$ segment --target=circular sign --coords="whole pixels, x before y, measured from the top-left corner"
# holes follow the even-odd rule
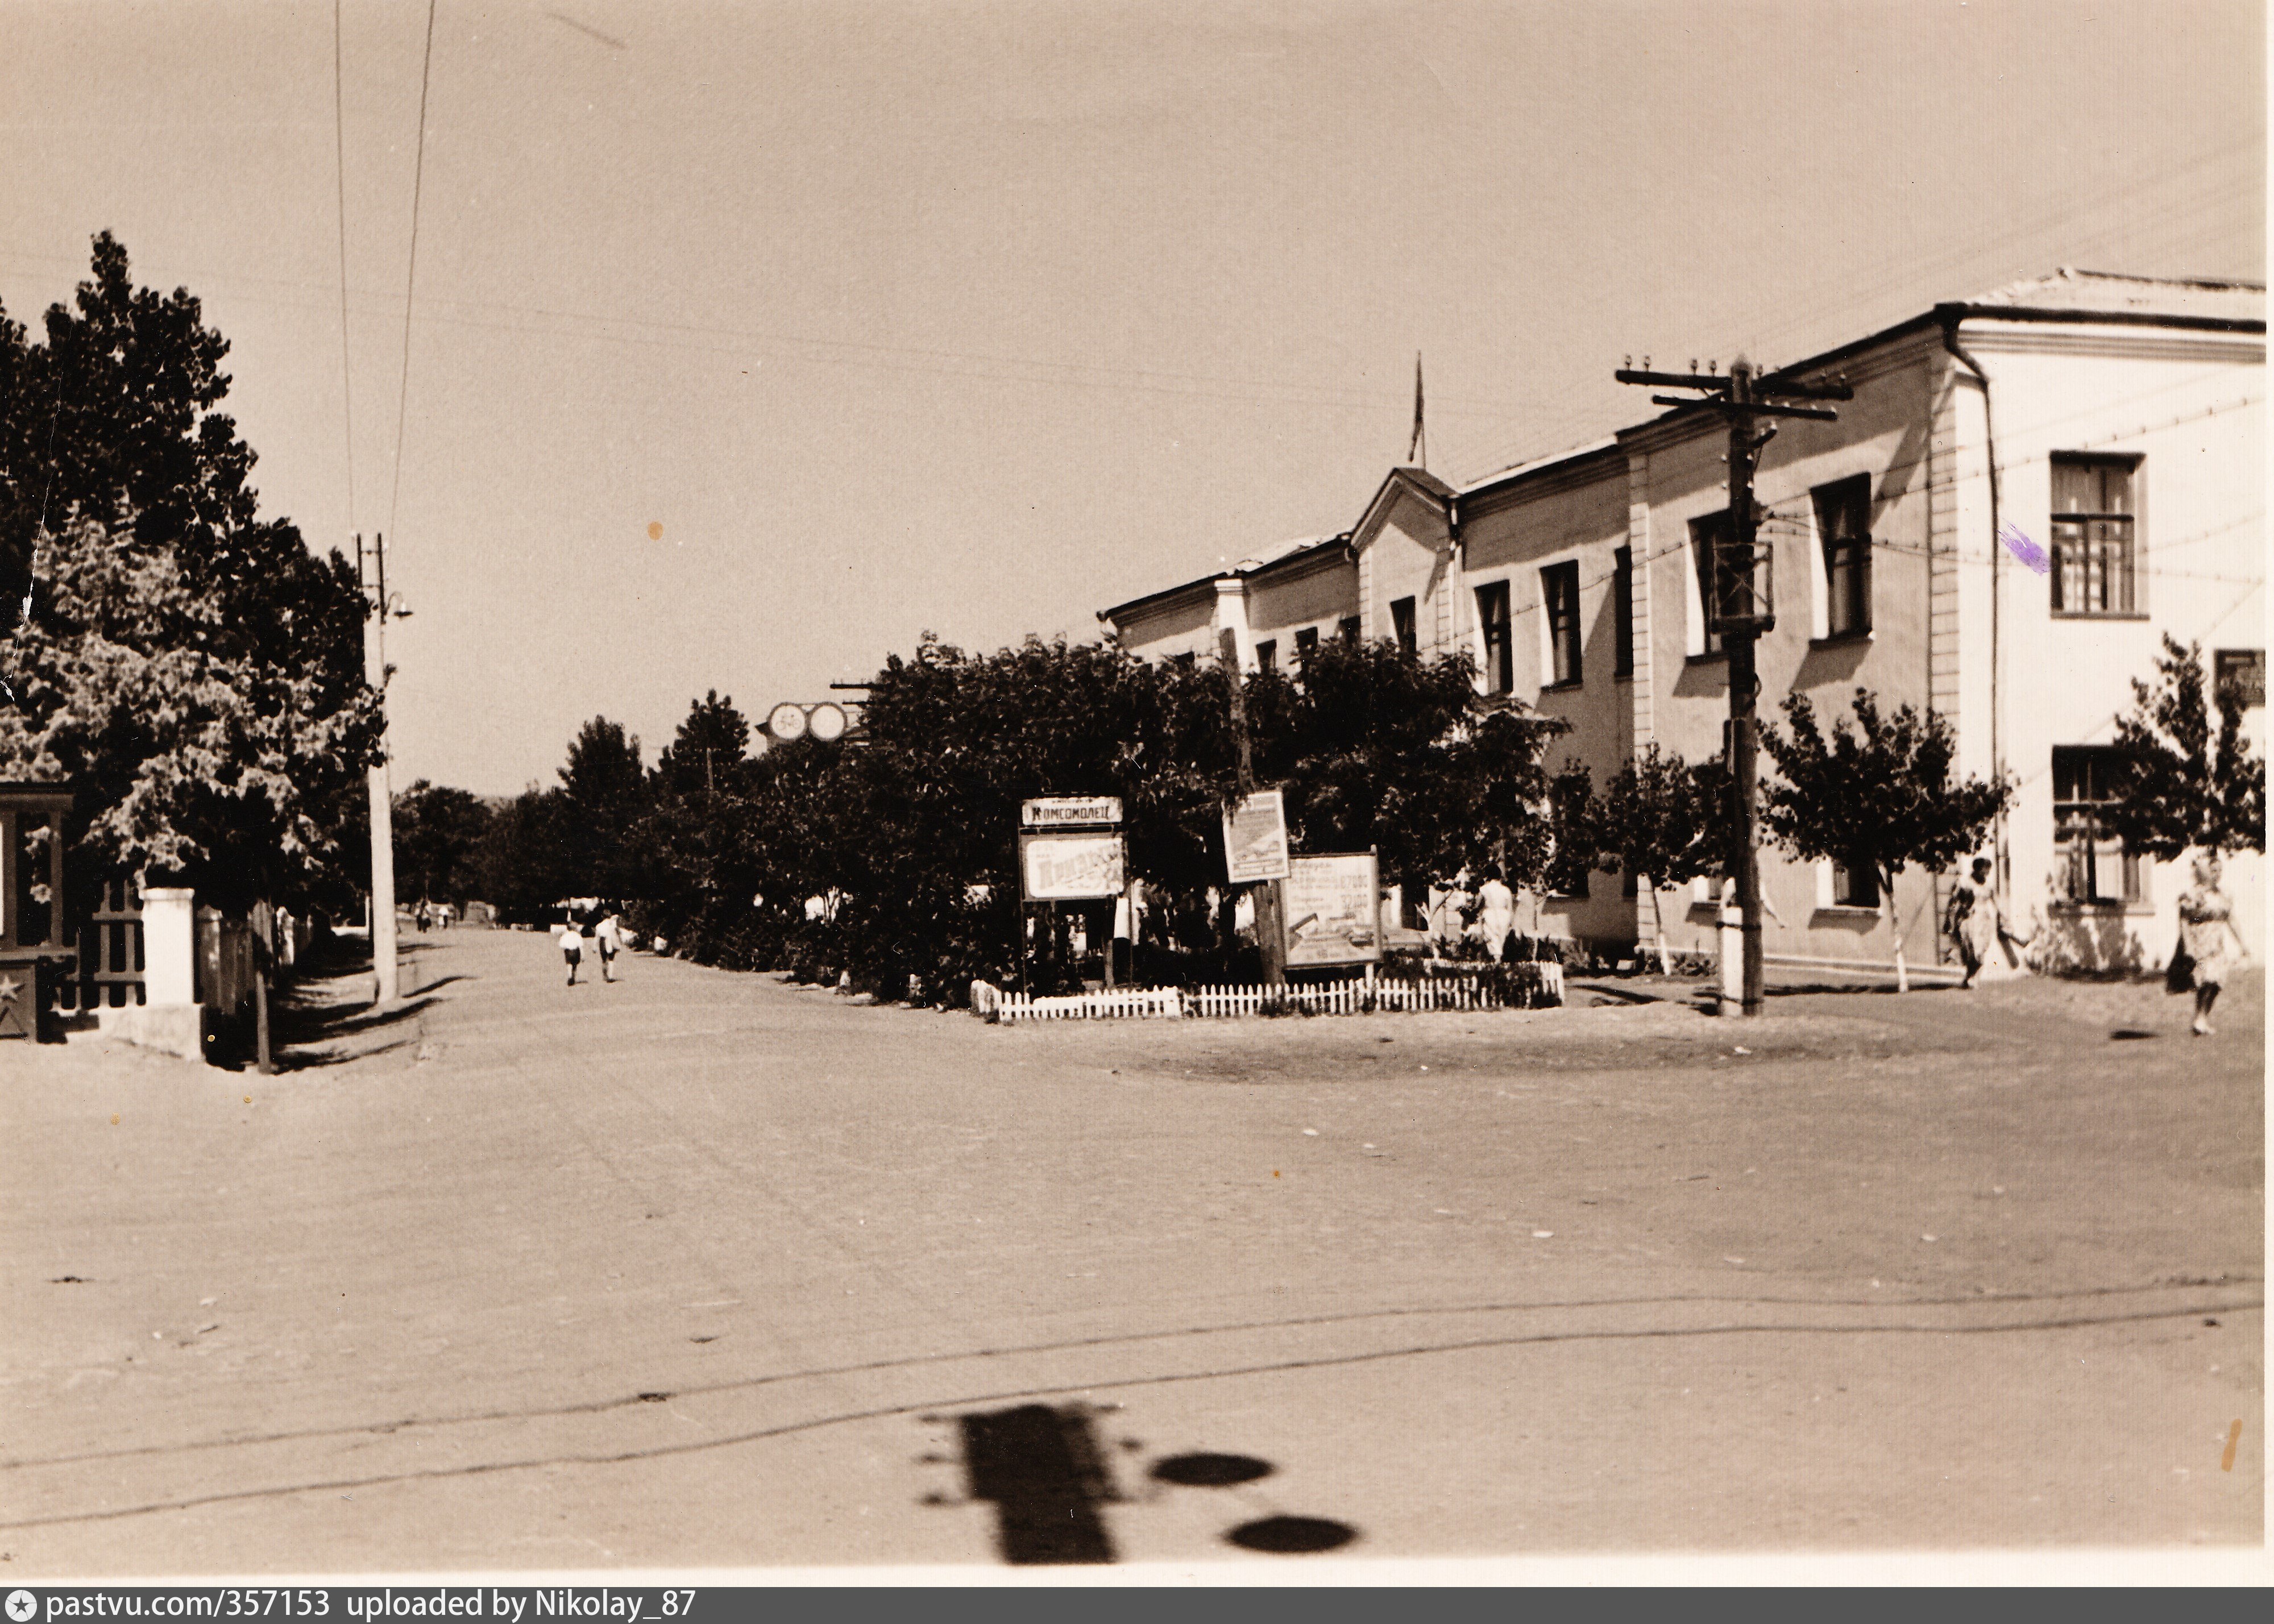
[[[814,739],[825,742],[837,741],[846,732],[847,718],[842,708],[832,703],[824,703],[816,706],[808,716],[808,725]]]
[[[807,724],[806,713],[802,708],[794,703],[785,702],[773,708],[767,719],[767,729],[775,738],[784,741],[794,740],[805,733]]]

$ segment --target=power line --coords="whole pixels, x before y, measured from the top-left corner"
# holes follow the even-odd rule
[[[353,477],[354,447],[351,407],[351,378],[345,224],[343,86],[342,0],[335,0],[335,166],[339,242],[340,303],[343,358],[343,423],[346,452],[345,470],[349,529],[353,530],[355,514]]]
[[[423,176],[424,131],[425,124],[433,26],[436,0],[430,0],[425,32],[414,176],[414,191],[408,269],[406,282],[404,331],[398,406],[398,423],[389,512],[388,530],[395,530],[406,412],[411,328],[410,316],[415,289],[416,254]]]

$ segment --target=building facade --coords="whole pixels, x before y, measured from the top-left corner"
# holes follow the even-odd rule
[[[1858,686],[1894,706],[1932,708],[1953,725],[1962,774],[2010,774],[2018,795],[1988,843],[2041,967],[2148,966],[2169,955],[2185,871],[2126,851],[2100,824],[2115,727],[2170,635],[2225,668],[2263,670],[2264,297],[2262,287],[2061,273],[1946,305],[1787,369],[1780,377],[1844,380],[1854,391],[1832,422],[1786,420],[1762,455],[1755,485],[1777,622],[1756,650],[1766,721],[1787,694],[1807,693],[1826,724],[1846,714]],[[1481,685],[1571,724],[1548,758],[1586,763],[1600,785],[1646,743],[1694,760],[1722,749],[1728,669],[1704,615],[1703,562],[1727,508],[1726,425],[1712,410],[1677,408],[1594,445],[1455,489],[1417,468],[1393,470],[1348,534],[1103,613],[1121,644],[1147,658],[1214,650],[1195,617],[1237,626],[1245,667],[1329,626],[1402,643],[1423,658],[1466,648]],[[1945,877],[1907,872],[1885,900],[1872,879],[1766,853],[1763,869],[1771,961],[1884,965],[1900,938],[1913,960],[1934,959]],[[1588,896],[1528,898],[1540,929],[1593,943],[1630,942],[1652,934],[1651,902],[1621,876],[1594,875]],[[1657,898],[1670,943],[1710,951],[1715,916],[1700,889]],[[2263,861],[2247,853],[2228,863],[2240,925],[2255,952],[2262,947]]]

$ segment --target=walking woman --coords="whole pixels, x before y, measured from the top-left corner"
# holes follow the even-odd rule
[[[2193,868],[2195,883],[2177,901],[2180,931],[2179,951],[2187,958],[2195,996],[2195,1015],[2190,1032],[2198,1036],[2211,1034],[2208,1018],[2226,975],[2246,951],[2232,921],[2232,900],[2219,887],[2222,871],[2218,855],[2207,853],[2196,857]]]

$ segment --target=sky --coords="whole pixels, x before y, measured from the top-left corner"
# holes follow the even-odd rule
[[[1426,369],[1428,466],[1457,484],[1586,441],[1649,412],[1610,376],[1627,356],[1784,364],[1954,298],[2057,268],[2264,280],[2264,12],[2233,0],[1645,0],[1273,4],[1003,0],[441,1],[419,1],[0,0],[0,304],[20,321],[71,296],[96,231],[113,230],[145,284],[190,289],[232,345],[230,399],[267,515],[290,516],[319,548],[386,533],[389,583],[413,614],[388,626],[393,773],[496,794],[553,781],[580,723],[606,714],[658,749],[709,689],[757,719],[778,701],[819,702],[931,633],[968,650],[1097,631],[1096,611],[1299,538],[1344,531],[1409,445],[1416,353]]]

